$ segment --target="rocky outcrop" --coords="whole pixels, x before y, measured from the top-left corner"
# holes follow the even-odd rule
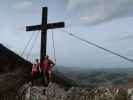
[[[133,88],[128,88],[128,92],[127,90],[128,94],[128,100],[133,100]]]
[[[71,87],[70,89],[66,90],[61,86],[55,83],[50,83],[48,87],[47,88],[35,86],[32,87],[31,85],[28,89],[27,87],[27,89],[24,96],[25,96],[25,99],[23,100],[127,100],[127,91],[125,89],[119,88],[111,88],[113,87],[107,88],[101,87],[93,89],[82,88],[78,87]]]

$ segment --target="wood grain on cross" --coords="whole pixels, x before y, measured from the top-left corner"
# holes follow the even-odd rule
[[[47,40],[47,31],[48,29],[63,28],[65,26],[64,22],[51,23],[47,23],[48,9],[47,7],[43,7],[42,10],[42,24],[40,25],[26,26],[26,31],[34,31],[41,30],[41,42],[40,57],[40,61],[42,64],[42,60],[46,55]]]

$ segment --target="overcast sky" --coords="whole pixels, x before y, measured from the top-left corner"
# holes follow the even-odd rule
[[[47,6],[48,8],[48,22],[52,22],[63,21],[66,23],[66,27],[64,29],[70,32],[74,33],[78,33],[77,35],[106,48],[110,49],[131,59],[133,59],[133,14],[132,15],[133,7],[133,0],[0,0],[0,42],[18,54],[21,55],[26,44],[33,32],[34,34],[34,38],[38,36],[37,40],[34,43],[34,47],[32,51],[30,50],[31,44],[28,49],[23,56],[25,58],[32,61],[39,56],[40,52],[40,35],[39,31],[31,32],[25,32],[25,25],[35,25],[41,23],[41,13],[42,7]],[[57,65],[71,66],[76,67],[108,67],[133,67],[133,63],[124,60],[118,57],[105,52],[97,48],[90,45],[86,45],[86,44],[60,31],[60,29],[53,30],[55,43],[56,53]],[[51,35],[52,31],[50,29],[48,32],[48,43],[47,52],[53,59],[53,52]],[[30,53],[29,59],[26,56]]]

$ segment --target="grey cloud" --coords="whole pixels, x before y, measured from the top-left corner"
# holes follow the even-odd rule
[[[14,8],[18,10],[21,10],[26,9],[32,6],[32,2],[30,1],[25,1],[27,0],[16,3],[18,4],[13,5],[13,9]]]
[[[112,20],[117,18],[124,17],[130,15],[129,13],[132,12],[133,8],[133,0],[67,0],[68,2],[68,9],[69,11],[73,9],[77,10],[80,14],[79,13],[80,17],[79,15],[81,22],[84,22],[82,23],[90,25],[102,23],[103,22]]]
[[[111,42],[122,41],[129,41],[127,42],[131,41],[132,43],[133,39],[133,34],[129,34],[131,35],[119,36],[118,38],[118,36],[113,38],[113,39],[108,40]]]
[[[128,35],[126,36],[122,37],[118,40],[128,40],[133,39],[133,35]]]

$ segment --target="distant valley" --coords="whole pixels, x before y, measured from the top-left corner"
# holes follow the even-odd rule
[[[68,67],[70,68],[68,68],[63,66],[59,66],[61,67],[58,67],[58,70],[64,74],[64,75],[73,80],[79,85],[84,86],[90,86],[94,87],[101,86],[117,86],[126,85],[128,82],[128,74],[133,74],[133,68],[78,68],[80,69],[76,68],[77,69],[73,68]]]

